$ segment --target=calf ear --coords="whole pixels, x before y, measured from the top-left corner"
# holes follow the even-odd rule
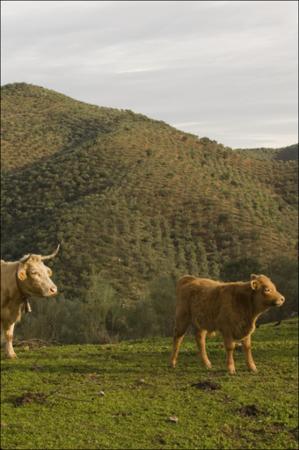
[[[257,282],[258,277],[259,276],[255,274],[251,274],[250,279],[251,277],[251,287],[253,290],[257,290],[258,286],[258,280]]]
[[[24,281],[27,277],[26,270],[24,268],[20,268],[17,273],[18,279],[22,281]]]

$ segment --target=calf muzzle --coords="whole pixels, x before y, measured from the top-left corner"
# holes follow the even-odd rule
[[[282,296],[280,297],[279,298],[274,300],[273,302],[273,306],[277,306],[279,307],[283,305],[285,301],[285,297]]]

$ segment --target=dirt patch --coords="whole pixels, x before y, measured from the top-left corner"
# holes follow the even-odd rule
[[[294,438],[294,439],[298,441],[299,439],[299,431],[298,427],[294,427],[296,428],[290,430],[289,432],[291,433]]]
[[[42,371],[43,368],[42,367],[37,365],[34,365],[30,367],[30,370],[35,371]]]
[[[119,411],[114,413],[113,412],[112,416],[117,417],[126,417],[134,415],[131,413],[133,412]]]
[[[157,443],[161,445],[166,445],[167,443],[167,441],[164,436],[159,435],[155,437],[156,444]]]
[[[86,379],[90,380],[88,381],[99,382],[99,375],[95,373],[89,373],[85,375]]]
[[[191,386],[201,390],[210,391],[217,390],[221,389],[221,385],[218,383],[212,381],[206,380],[201,382],[192,384]]]
[[[42,404],[46,402],[46,400],[47,396],[43,393],[39,393],[27,392],[22,395],[13,399],[13,404],[17,407],[22,406],[27,404],[36,403]]]
[[[45,347],[61,345],[59,342],[55,341],[47,341],[39,339],[36,339],[32,338],[34,339],[24,340],[20,340],[22,341],[17,340],[14,342],[14,346],[17,347],[23,347],[24,350],[29,350],[39,348],[43,348]]]
[[[280,433],[285,430],[285,425],[283,424],[274,422],[268,426],[267,431],[274,434],[276,433]]]
[[[263,414],[262,413],[258,407],[254,404],[250,404],[252,405],[245,405],[239,409],[239,412],[241,416],[248,417],[255,417],[261,414]]]

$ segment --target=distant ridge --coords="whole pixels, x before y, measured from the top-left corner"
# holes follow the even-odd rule
[[[267,148],[242,149],[238,149],[235,151],[242,152],[245,156],[253,157],[259,159],[273,159],[286,161],[293,160],[298,160],[298,144],[294,144],[289,146],[275,149]]]

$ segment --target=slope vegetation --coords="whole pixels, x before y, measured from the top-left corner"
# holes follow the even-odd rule
[[[274,159],[260,160],[232,150],[214,141],[181,132],[160,121],[156,121],[130,111],[96,107],[79,102],[47,89],[21,83],[3,86],[2,93],[2,253],[4,258],[16,258],[27,252],[50,252],[59,240],[63,243],[60,256],[55,262],[56,279],[66,296],[83,298],[88,286],[91,272],[95,271],[128,301],[139,299],[149,281],[160,276],[177,276],[187,272],[218,277],[224,265],[247,255],[265,264],[282,256],[291,260],[296,257],[297,229],[297,162],[292,160],[284,161]]]

